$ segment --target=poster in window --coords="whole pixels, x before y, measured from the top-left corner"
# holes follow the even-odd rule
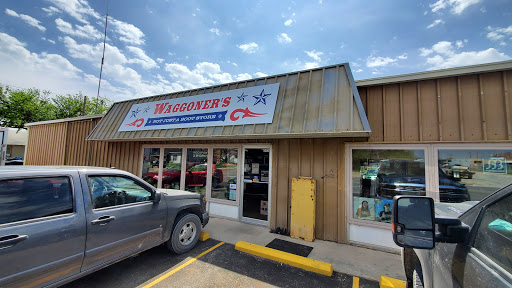
[[[392,200],[380,199],[375,199],[375,211],[376,219],[377,221],[390,223],[391,222],[392,212],[392,205],[393,201]]]
[[[375,220],[375,199],[373,198],[361,197],[354,197],[353,208],[354,206],[354,218],[358,219],[371,220]]]

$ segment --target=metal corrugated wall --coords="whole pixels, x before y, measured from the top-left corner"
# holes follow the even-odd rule
[[[25,158],[25,165],[65,165],[65,160],[66,142],[68,122],[61,123],[43,125],[32,126],[28,129],[29,133]]]
[[[340,242],[346,241],[346,224],[345,217],[346,209],[344,177],[345,169],[344,163],[345,159],[343,138],[327,138],[325,139],[284,139],[276,140],[273,145],[273,176],[271,199],[272,203],[271,208],[271,228],[281,227],[289,229],[290,225],[291,185],[291,178],[302,176],[311,177],[317,181],[315,233],[318,239]]]
[[[402,142],[476,142],[508,141],[512,140],[512,94],[509,90],[512,85],[512,70],[442,78],[430,80],[362,87],[358,87],[359,93],[367,114],[372,132],[369,142],[387,142],[391,143]]]

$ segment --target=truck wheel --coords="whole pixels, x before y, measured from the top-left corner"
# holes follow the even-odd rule
[[[167,242],[167,248],[173,252],[177,254],[181,254],[186,252],[192,249],[196,244],[199,238],[201,231],[201,222],[198,216],[194,214],[185,214],[178,219],[174,227],[170,238]]]
[[[423,282],[423,280],[421,268],[415,268],[413,272],[413,287],[416,288],[422,288],[424,287]]]

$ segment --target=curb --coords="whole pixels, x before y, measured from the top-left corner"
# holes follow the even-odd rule
[[[405,288],[406,286],[406,281],[404,281],[388,277],[382,276],[380,278],[379,284],[381,288]]]
[[[199,240],[201,241],[205,241],[209,239],[210,237],[209,233],[203,231],[200,233]]]
[[[332,264],[327,263],[304,257],[285,252],[270,248],[250,243],[243,241],[238,241],[235,246],[235,249],[244,252],[261,257],[269,259],[303,269],[309,271],[328,276],[332,276],[333,272]]]

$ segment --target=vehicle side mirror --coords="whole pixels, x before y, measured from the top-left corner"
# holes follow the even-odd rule
[[[158,191],[154,190],[153,195],[153,201],[154,203],[158,203],[160,202],[162,197],[162,193]]]
[[[393,205],[392,210],[393,220],[392,225],[393,239],[396,244],[401,247],[424,249],[430,249],[434,248],[435,233],[434,214],[434,202],[432,198],[420,196],[395,196],[393,199]]]

